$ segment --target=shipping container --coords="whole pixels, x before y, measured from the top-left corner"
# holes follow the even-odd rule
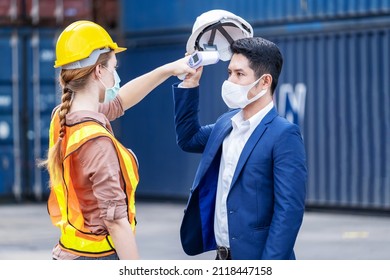
[[[126,44],[129,48],[126,54],[118,57],[120,65],[126,65],[126,69],[121,69],[122,77],[130,72],[132,77],[145,73],[157,66],[179,57],[185,52],[185,44],[196,16],[209,8],[220,8],[230,10],[253,22],[255,36],[262,36],[276,42],[280,47],[284,56],[284,66],[275,97],[275,103],[281,115],[300,125],[306,146],[309,174],[307,190],[307,203],[308,207],[351,208],[382,210],[390,210],[390,87],[390,59],[389,55],[390,33],[389,1],[290,1],[284,1],[285,9],[271,9],[269,5],[281,5],[281,1],[247,1],[241,6],[232,1],[228,4],[216,6],[217,1],[212,1],[207,5],[191,5],[182,0],[173,3],[157,4],[155,12],[146,9],[147,2],[127,2],[122,10],[128,16],[123,18],[123,27],[126,32]],[[179,80],[171,78],[143,101],[120,119],[119,134],[123,142],[140,156],[140,186],[137,193],[142,196],[187,197],[199,160],[198,156],[182,152],[176,145],[173,123],[173,109],[170,84]],[[200,110],[201,122],[205,124],[213,121],[227,109],[220,96],[220,87],[227,76],[226,63],[220,63],[205,68],[200,87],[206,92],[201,93]],[[311,16],[301,16],[298,12],[303,2],[311,9]],[[232,5],[237,5],[236,11]]]
[[[19,33],[15,30],[2,29],[0,33],[0,52],[2,55],[0,71],[0,179],[0,193],[1,197],[20,197],[22,190],[22,173],[22,146],[20,142],[20,127],[22,107],[21,108],[20,91],[21,86],[20,79],[21,60],[20,43]]]
[[[22,0],[3,0],[1,1],[0,2],[0,25],[7,25],[16,24],[23,20],[24,16],[22,6]]]
[[[122,30],[127,33],[139,33],[146,32],[150,34],[160,33],[161,34],[168,34],[175,30],[175,32],[187,32],[191,29],[196,17],[205,12],[212,9],[222,9],[230,11],[244,18],[255,27],[260,26],[267,26],[271,24],[281,24],[314,21],[327,21],[348,18],[356,18],[389,15],[390,11],[390,0],[274,0],[270,1],[262,0],[247,0],[243,1],[235,0],[231,1],[221,0],[200,0],[195,2],[190,0],[162,1],[132,1],[122,0],[121,16],[122,22]]]
[[[388,49],[390,42],[390,23],[388,29],[352,30],[337,30],[323,34],[305,34],[290,36],[271,37],[282,49],[285,59],[285,65],[277,94],[279,112],[292,121],[299,124],[303,131],[308,158],[309,179],[308,183],[307,204],[314,206],[350,207],[377,209],[390,209],[390,119],[390,97],[389,92],[390,60]]]
[[[117,12],[113,14],[112,4],[116,4],[117,0],[104,1],[102,0],[2,0],[0,3],[0,25],[12,26],[10,25],[21,27],[25,26],[56,27],[54,26],[62,27],[76,20],[82,19],[87,20],[99,20],[98,14],[105,10],[106,12],[110,13],[106,18],[116,18]],[[94,10],[95,5],[100,10],[98,11]],[[106,17],[100,16],[101,19]]]
[[[51,114],[54,107],[58,102],[59,95],[57,94],[55,71],[53,67],[54,56],[54,47],[57,34],[55,30],[31,29],[25,29],[0,30],[0,51],[2,55],[2,63],[0,79],[0,176],[0,197],[7,198],[13,197],[17,200],[30,199],[40,200],[48,196],[48,176],[46,171],[37,167],[37,160],[46,157],[48,142],[48,132]]]
[[[55,59],[55,45],[57,37],[57,31],[49,29],[33,29],[26,38],[26,60],[29,62],[25,69],[27,87],[25,91],[26,95],[25,99],[27,102],[26,111],[28,115],[27,132],[27,164],[29,188],[28,193],[38,200],[48,196],[49,192],[48,183],[48,173],[44,170],[38,167],[37,162],[39,159],[43,159],[47,156],[49,133],[50,121],[53,108],[59,103],[60,99],[59,87],[57,83],[56,72],[53,66]]]
[[[163,64],[181,57],[185,52],[185,45],[196,17],[210,9],[226,9],[244,18],[253,25],[255,36],[262,36],[279,44],[284,57],[284,65],[275,96],[275,103],[280,114],[301,127],[306,148],[309,174],[307,190],[307,203],[308,207],[349,208],[390,210],[390,80],[390,0],[326,0],[225,1],[219,0],[191,2],[186,0],[170,1],[90,1],[77,9],[106,27],[116,28],[110,32],[119,44],[128,47],[127,51],[117,55],[122,84]],[[35,167],[36,159],[46,154],[50,114],[59,97],[56,79],[57,74],[53,67],[55,39],[61,30],[43,28],[45,23],[40,17],[35,27],[9,27],[0,29],[0,49],[4,66],[0,71],[0,197],[12,196],[18,199],[25,197],[45,198],[48,193],[46,172]],[[177,147],[174,130],[171,85],[179,80],[173,77],[166,81],[141,102],[113,123],[115,135],[138,156],[140,164],[140,182],[137,197],[149,197],[187,199],[201,155],[185,153]],[[221,85],[227,77],[227,61],[206,67],[201,81],[200,120],[203,125],[212,122],[227,109],[220,95]],[[6,17],[17,13],[30,17],[32,6],[25,5],[25,11],[14,10],[19,0],[2,2],[0,6],[0,21],[5,18],[16,26],[22,23]],[[68,18],[72,19],[72,8],[68,9]],[[112,17],[119,9],[120,17]],[[65,17],[65,0],[62,10]],[[52,16],[51,8],[46,11]],[[33,4],[41,1],[29,1]]]
[[[107,29],[114,30],[118,28],[119,27],[120,19],[120,0],[95,0],[94,2],[93,0],[94,9],[93,7],[95,23],[96,22],[102,26]]]
[[[26,0],[25,2],[26,14],[28,18],[33,25],[46,26],[52,26],[65,24],[66,25],[75,20],[81,19],[92,20],[93,18],[93,11],[92,0]]]

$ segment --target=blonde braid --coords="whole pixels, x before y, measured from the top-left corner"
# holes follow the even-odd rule
[[[66,114],[69,112],[71,104],[73,94],[74,94],[73,90],[67,87],[64,87],[63,91],[62,100],[61,99],[62,102],[60,106],[59,113],[60,125],[59,138],[63,139],[65,132],[65,126],[66,120],[65,122]]]
[[[62,102],[59,109],[60,128],[58,140],[57,141],[52,148],[49,149],[47,161],[44,163],[49,172],[50,176],[50,185],[53,186],[63,182],[63,176],[62,178],[63,170],[63,164],[62,166],[64,156],[62,152],[62,142],[65,134],[66,114],[69,112],[71,104],[72,96],[75,93],[67,87],[64,87],[62,97]]]

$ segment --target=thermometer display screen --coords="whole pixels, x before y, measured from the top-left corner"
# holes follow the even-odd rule
[[[200,60],[199,59],[198,54],[196,54],[192,57],[195,64],[196,63]]]

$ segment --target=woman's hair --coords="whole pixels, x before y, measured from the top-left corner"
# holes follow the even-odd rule
[[[60,129],[57,142],[48,150],[47,159],[38,163],[39,166],[44,167],[48,170],[50,177],[50,186],[63,182],[63,162],[64,156],[62,153],[62,142],[65,135],[65,131],[66,116],[70,109],[74,94],[85,87],[91,74],[97,65],[101,64],[106,66],[109,59],[109,53],[102,53],[96,63],[92,66],[76,69],[67,69],[69,70],[62,69],[59,76],[59,82],[62,88],[62,92],[61,103],[58,110],[54,112],[59,114]]]

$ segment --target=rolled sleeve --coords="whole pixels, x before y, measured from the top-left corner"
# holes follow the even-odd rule
[[[106,220],[111,221],[118,219],[125,218],[126,216],[126,208],[123,208],[123,205],[121,205],[115,201],[112,200],[107,202],[107,206],[105,215],[101,215],[101,219],[102,218]]]
[[[124,114],[123,104],[122,100],[118,94],[115,99],[110,102],[106,103],[100,103],[99,106],[99,112],[103,114],[107,117],[108,120],[112,121],[120,117]]]

